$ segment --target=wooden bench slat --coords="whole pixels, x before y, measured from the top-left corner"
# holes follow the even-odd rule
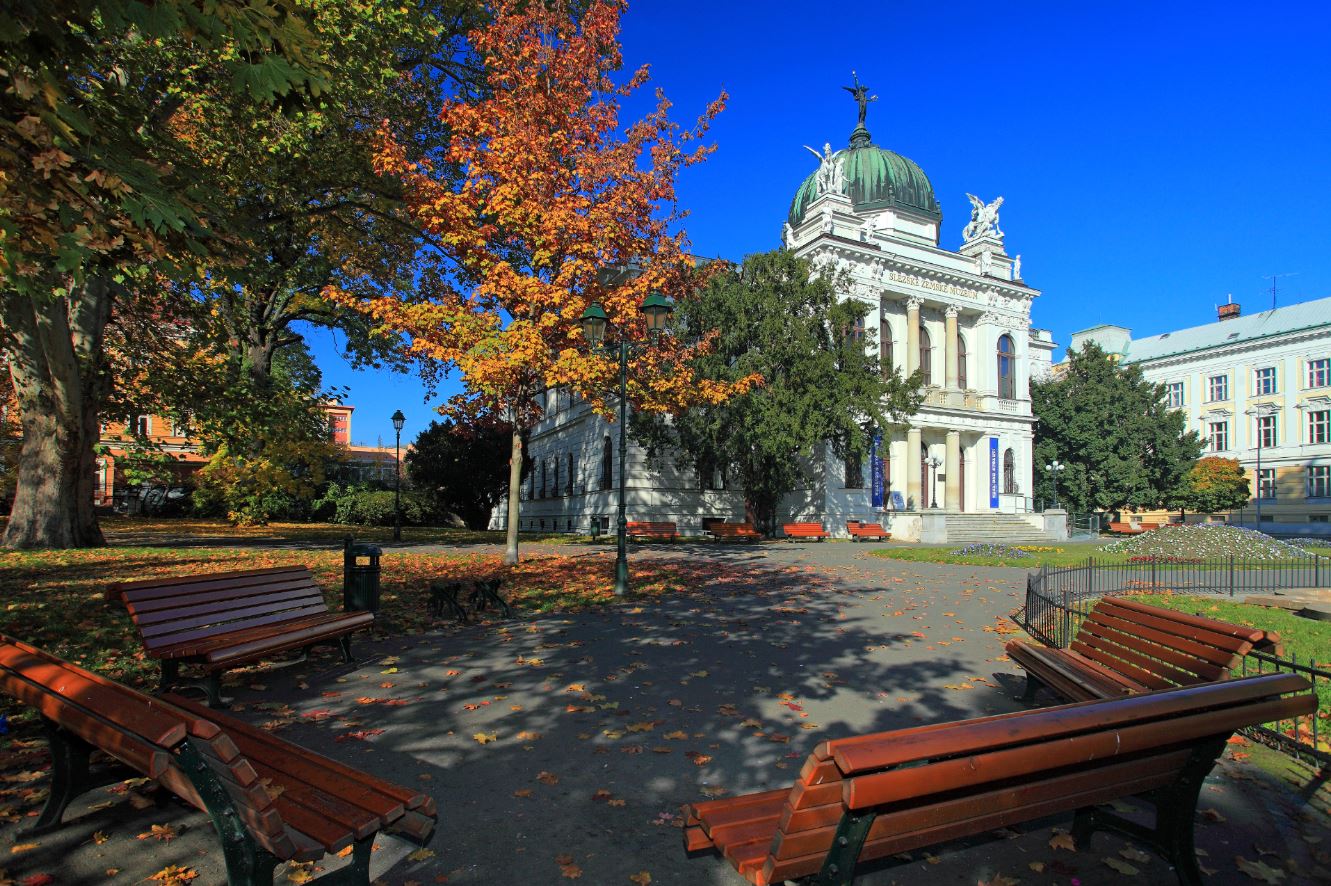
[[[689,804],[684,807],[684,813],[687,818],[705,822],[716,822],[723,823],[735,815],[743,815],[745,810],[755,807],[769,806],[774,804],[779,807],[791,793],[788,787],[768,791]]]
[[[293,600],[280,600],[257,602],[243,609],[233,609],[178,618],[170,621],[161,620],[140,627],[140,633],[146,641],[161,642],[175,637],[182,640],[237,631],[272,623],[323,614],[328,611],[322,597],[315,599],[306,596]]]
[[[128,603],[127,607],[139,625],[145,626],[194,616],[245,610],[256,601],[275,601],[316,599],[324,601],[322,589],[312,583],[293,581],[261,588],[235,588],[187,597],[158,599],[147,605]]]
[[[418,810],[430,815],[434,814],[432,799],[421,792],[398,785],[368,774],[335,760],[302,748],[300,758],[301,763],[316,766],[330,776],[345,779],[390,799],[407,809]],[[230,717],[221,718],[227,735],[249,756],[271,759],[280,753],[286,759],[291,744],[262,730]],[[202,712],[211,710],[195,701],[176,695],[168,695],[169,700],[185,709]]]
[[[1279,636],[1271,632],[1171,609],[1171,614],[1176,620],[1190,624],[1211,633],[1229,636],[1257,645]],[[1149,615],[1157,615],[1160,609],[1130,599],[1106,597],[1105,602],[1112,608],[1131,610]]]
[[[1196,656],[1188,654],[1171,647],[1164,647],[1124,633],[1116,628],[1097,622],[1083,623],[1083,630],[1079,631],[1078,638],[1083,639],[1081,635],[1088,632],[1122,650],[1137,653],[1139,657],[1158,660],[1187,673],[1206,680],[1220,679],[1228,673],[1228,669]],[[1136,661],[1139,666],[1149,668],[1153,666],[1149,661],[1145,662],[1124,656],[1126,660]],[[1182,683],[1186,677],[1180,676],[1177,681]]]
[[[1135,651],[1129,646],[1111,642],[1091,631],[1082,631],[1069,647],[1070,651],[1082,656],[1087,663],[1116,671],[1151,689],[1160,689],[1213,681],[1199,675],[1176,668],[1171,665]]]
[[[1117,675],[1108,676],[1099,668],[1088,667],[1066,650],[1042,648],[1023,643],[1008,645],[1008,656],[1031,672],[1036,672],[1045,683],[1056,684],[1063,694],[1081,700],[1112,697],[1146,689]]]
[[[1296,674],[1268,675],[1259,682],[1249,678],[1115,698],[1116,704],[1108,707],[1095,700],[1006,715],[952,722],[931,729],[923,727],[876,734],[863,741],[842,740],[829,742],[831,755],[845,776],[885,766],[898,766],[919,761],[1077,735],[1096,729],[1115,728],[1165,717],[1195,708],[1201,699],[1209,708],[1222,710],[1270,695],[1300,691],[1308,684]],[[1019,730],[1011,721],[1020,720]]]
[[[1097,616],[1096,620],[1107,627],[1113,628],[1138,639],[1191,654],[1208,662],[1229,669],[1236,663],[1242,654],[1219,647],[1207,645],[1185,637],[1139,623],[1129,622],[1103,611]]]
[[[216,650],[229,647],[234,635],[246,632],[254,632],[244,635],[259,641],[282,633],[286,624],[299,622],[303,625],[317,625],[322,620],[332,621],[344,616],[311,607],[304,611],[281,612],[257,617],[242,624],[238,622],[230,632],[214,630],[214,626],[183,631],[177,634],[162,635],[152,638],[154,645],[145,644],[149,652],[160,657],[178,657],[196,655],[206,655]]]
[[[316,623],[297,629],[290,629],[281,635],[274,635],[210,651],[204,656],[208,666],[224,666],[229,663],[248,661],[262,656],[275,654],[306,646],[316,642],[329,640],[369,626],[375,617],[369,612],[354,612],[345,614],[330,613]]]
[[[181,576],[168,576],[117,583],[110,586],[109,591],[114,592],[116,599],[130,594],[137,599],[146,599],[158,592],[174,596],[178,591],[187,595],[198,589],[206,590],[215,587],[251,584],[259,584],[267,580],[279,580],[286,575],[310,574],[308,567],[298,565],[261,568],[253,570],[241,570]]]
[[[1106,617],[1112,617],[1138,627],[1138,630],[1150,629],[1178,639],[1171,641],[1162,641],[1162,645],[1175,646],[1180,640],[1197,644],[1200,648],[1224,650],[1232,655],[1242,656],[1252,649],[1254,641],[1245,637],[1239,637],[1223,631],[1216,631],[1194,624],[1195,618],[1179,618],[1187,614],[1140,605],[1131,607],[1122,606],[1116,598],[1106,597],[1097,604]]]

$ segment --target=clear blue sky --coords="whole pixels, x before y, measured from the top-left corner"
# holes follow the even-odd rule
[[[855,121],[855,103],[845,91],[852,67],[878,97],[867,118],[875,143],[916,160],[930,178],[944,213],[942,246],[955,250],[969,213],[965,192],[1006,199],[1000,215],[1009,254],[1022,253],[1025,281],[1041,290],[1032,318],[1064,345],[1072,331],[1103,322],[1124,325],[1140,336],[1207,322],[1230,292],[1247,312],[1270,308],[1270,274],[1295,274],[1279,280],[1280,304],[1331,295],[1331,10],[1321,3],[1116,4],[911,2],[827,4],[637,0],[625,18],[622,40],[628,64],[651,63],[654,85],[666,89],[678,121],[687,123],[724,87],[731,99],[712,131],[718,150],[705,165],[685,171],[679,191],[695,253],[733,258],[776,247],[793,191],[814,166],[801,144],[844,146]],[[393,442],[388,416],[398,407],[409,417],[403,439],[412,439],[434,416],[414,378],[348,371],[325,335],[313,343],[327,382],[349,386],[356,440]],[[648,106],[641,102],[624,116],[637,118]]]

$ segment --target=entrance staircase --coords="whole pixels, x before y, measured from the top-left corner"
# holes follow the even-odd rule
[[[1012,545],[1021,544],[1051,544],[1050,540],[1038,529],[1020,516],[1015,514],[975,513],[949,513],[946,518],[947,543],[961,545],[976,543],[992,543]]]

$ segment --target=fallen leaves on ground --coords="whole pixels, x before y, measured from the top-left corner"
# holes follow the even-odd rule
[[[159,882],[164,886],[182,886],[197,878],[198,874],[195,870],[184,866],[170,865],[147,878]]]
[[[141,840],[152,838],[165,842],[172,840],[178,835],[174,827],[170,825],[163,825],[153,824],[149,831],[137,835],[137,839]]]
[[[1235,862],[1239,870],[1254,880],[1269,884],[1279,884],[1285,877],[1285,873],[1278,869],[1267,865],[1261,861],[1250,861],[1236,855]]]

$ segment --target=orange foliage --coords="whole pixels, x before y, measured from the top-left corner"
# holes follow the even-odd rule
[[[607,414],[605,395],[616,375],[616,358],[586,352],[578,319],[589,303],[600,302],[614,328],[635,341],[647,343],[641,301],[652,290],[680,299],[690,298],[703,276],[687,255],[685,233],[670,230],[684,215],[676,208],[675,179],[681,169],[702,161],[714,149],[700,142],[725,100],[722,94],[688,131],[668,119],[669,102],[658,92],[656,110],[620,131],[619,101],[647,82],[645,66],[618,84],[611,76],[623,64],[617,40],[623,1],[598,0],[576,22],[564,3],[496,3],[492,22],[468,35],[473,47],[484,59],[489,95],[477,100],[446,101],[440,115],[451,140],[437,152],[438,164],[411,159],[387,120],[380,129],[376,168],[403,181],[409,210],[430,248],[423,251],[417,298],[360,297],[333,290],[329,298],[369,314],[382,328],[409,334],[411,355],[460,369],[467,390],[454,409],[470,402],[528,422],[538,417],[534,395],[544,387],[569,386]],[[711,342],[684,342],[667,336],[634,352],[629,397],[641,410],[678,411],[694,404],[719,402],[759,381],[756,377],[731,385],[694,378],[687,363]],[[642,271],[635,279],[601,283],[596,271],[632,263]]]

